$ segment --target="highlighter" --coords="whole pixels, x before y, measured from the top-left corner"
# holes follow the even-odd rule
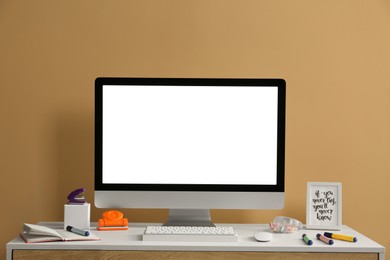
[[[71,232],[84,236],[88,236],[90,235],[89,231],[85,231],[74,227],[68,225],[66,228],[67,231]]]
[[[340,234],[336,234],[328,232],[324,232],[324,236],[330,238],[341,240],[347,241],[350,242],[357,242],[357,238],[353,236],[346,235]]]
[[[334,241],[331,239],[318,233],[316,236],[318,240],[320,240],[327,244],[332,245],[334,244]]]
[[[303,233],[302,238],[305,242],[305,243],[310,246],[314,243],[313,242],[305,233],[304,235]]]

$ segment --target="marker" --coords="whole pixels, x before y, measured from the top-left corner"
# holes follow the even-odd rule
[[[328,245],[333,245],[334,243],[334,241],[333,240],[318,233],[316,236],[317,238],[318,239],[324,242],[325,243],[330,244]]]
[[[350,242],[357,242],[357,238],[356,237],[340,234],[336,234],[328,232],[324,232],[324,236],[326,236],[326,237],[335,239],[342,240]]]
[[[71,226],[67,226],[66,229],[67,231],[71,232],[84,236],[89,236],[90,232],[89,234],[89,231],[85,231]]]
[[[303,234],[302,237],[306,244],[308,244],[310,247],[313,243],[313,241],[305,234]]]

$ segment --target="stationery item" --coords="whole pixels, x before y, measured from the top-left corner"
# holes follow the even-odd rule
[[[302,237],[306,244],[310,246],[314,243],[313,242],[306,234],[303,234]]]
[[[127,218],[123,218],[123,213],[119,211],[113,210],[109,210],[111,211],[107,211],[102,214],[102,219],[98,219],[98,225],[97,229],[100,231],[109,230],[127,230],[128,228],[128,220]]]
[[[270,224],[270,229],[275,232],[278,233],[293,233],[299,230],[303,227],[302,223],[298,220],[289,217],[279,216],[277,218],[276,216]]]
[[[334,241],[331,239],[318,233],[316,236],[318,240],[320,240],[327,244],[332,245],[334,244]]]
[[[84,204],[65,204],[64,207],[64,228],[65,230],[67,226],[71,226],[76,227],[82,229],[90,229],[90,203],[86,203]]]
[[[73,226],[82,229],[90,229],[90,204],[86,200],[84,194],[86,190],[85,188],[80,188],[72,191],[67,197],[68,201],[64,206],[64,230],[68,226]]]
[[[324,232],[324,236],[326,236],[326,237],[335,239],[342,240],[350,242],[357,242],[357,238],[353,236],[345,235],[341,234],[337,234],[328,232]]]
[[[71,232],[84,236],[89,236],[90,234],[90,232],[88,231],[82,230],[71,226],[67,226],[66,229],[67,231]]]
[[[100,238],[93,233],[90,233],[89,236],[85,236],[81,235],[61,229],[54,229],[47,227],[39,225],[29,224],[25,223],[23,226],[23,232],[19,234],[23,240],[27,243],[39,243],[43,242],[66,241],[91,241],[100,240]]]
[[[87,202],[83,193],[84,193],[86,189],[84,188],[80,188],[73,191],[69,194],[67,198],[68,200],[68,204],[82,204],[87,203]]]

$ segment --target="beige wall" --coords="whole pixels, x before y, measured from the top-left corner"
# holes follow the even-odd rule
[[[275,0],[189,0],[57,1],[47,0],[27,1],[1,0],[0,5],[0,129],[1,217],[1,256],[5,256],[5,244],[19,233],[23,222],[58,221],[63,220],[63,205],[69,192],[75,188],[86,186],[88,199],[93,200],[93,86],[94,78],[100,76],[187,77],[281,77],[287,80],[286,200],[285,209],[278,211],[212,211],[214,222],[267,223],[276,215],[291,216],[305,221],[306,185],[307,181],[334,181],[343,183],[343,222],[388,247],[390,243],[384,227],[390,220],[389,184],[390,176],[390,0],[289,1]],[[125,214],[132,221],[162,221],[167,213],[163,210],[126,210]],[[92,221],[96,221],[103,211],[92,207]]]

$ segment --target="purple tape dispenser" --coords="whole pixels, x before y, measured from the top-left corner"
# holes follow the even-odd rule
[[[86,201],[85,197],[83,193],[84,193],[86,189],[84,188],[80,188],[73,191],[69,194],[67,198],[68,200],[68,204],[85,204],[86,202]]]

